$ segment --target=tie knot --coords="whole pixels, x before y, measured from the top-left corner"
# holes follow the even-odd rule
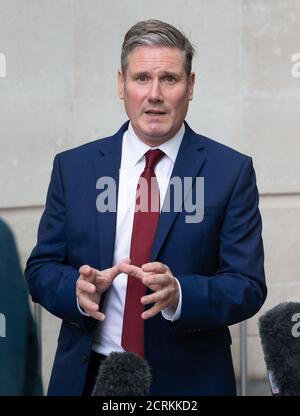
[[[165,153],[159,149],[154,149],[156,150],[150,150],[145,154],[146,160],[146,164],[145,169],[147,168],[154,169],[155,166],[158,162],[164,155]]]

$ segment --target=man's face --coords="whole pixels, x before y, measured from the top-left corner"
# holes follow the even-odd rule
[[[123,75],[121,71],[118,72],[119,95],[124,101],[126,111],[136,134],[142,141],[151,146],[160,144],[168,140],[175,135],[180,128],[185,118],[187,111],[189,102],[192,98],[195,75],[193,73],[188,77],[185,71],[184,64],[184,59],[182,51],[176,48],[149,46],[143,46],[134,49],[128,56],[128,64],[126,74]]]

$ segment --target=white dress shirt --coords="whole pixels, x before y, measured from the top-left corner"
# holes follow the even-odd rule
[[[126,257],[130,257],[130,249],[135,207],[136,190],[139,178],[145,167],[145,154],[151,147],[143,143],[136,135],[130,123],[128,129],[124,134],[123,138],[121,164],[120,168],[117,217],[116,226],[116,233],[113,262],[114,265]],[[123,273],[115,278],[111,286],[107,291],[101,310],[106,316],[105,320],[98,323],[92,349],[100,354],[107,355],[114,351],[123,352],[124,350],[121,344],[122,329],[127,285],[127,275]],[[155,171],[160,191],[160,207],[161,209],[173,168],[185,130],[184,124],[174,137],[156,148],[161,149],[165,154],[160,160],[155,167]],[[176,311],[166,307],[162,312],[165,319],[173,321],[179,319],[181,312],[181,306],[182,302],[180,285],[178,281],[180,293],[179,303]]]

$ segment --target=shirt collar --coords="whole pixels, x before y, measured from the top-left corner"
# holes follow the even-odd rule
[[[151,147],[142,142],[137,136],[134,131],[130,122],[127,130],[124,134],[123,141],[123,150],[126,155],[126,166],[133,166],[137,164],[149,149],[154,149],[158,148],[162,150],[165,154],[172,162],[174,165],[185,131],[184,122],[178,132],[170,139],[166,142],[156,147]]]

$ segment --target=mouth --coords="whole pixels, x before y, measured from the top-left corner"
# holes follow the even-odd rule
[[[147,115],[151,117],[162,116],[166,114],[167,113],[161,110],[152,109],[154,110],[149,110],[145,112]]]

